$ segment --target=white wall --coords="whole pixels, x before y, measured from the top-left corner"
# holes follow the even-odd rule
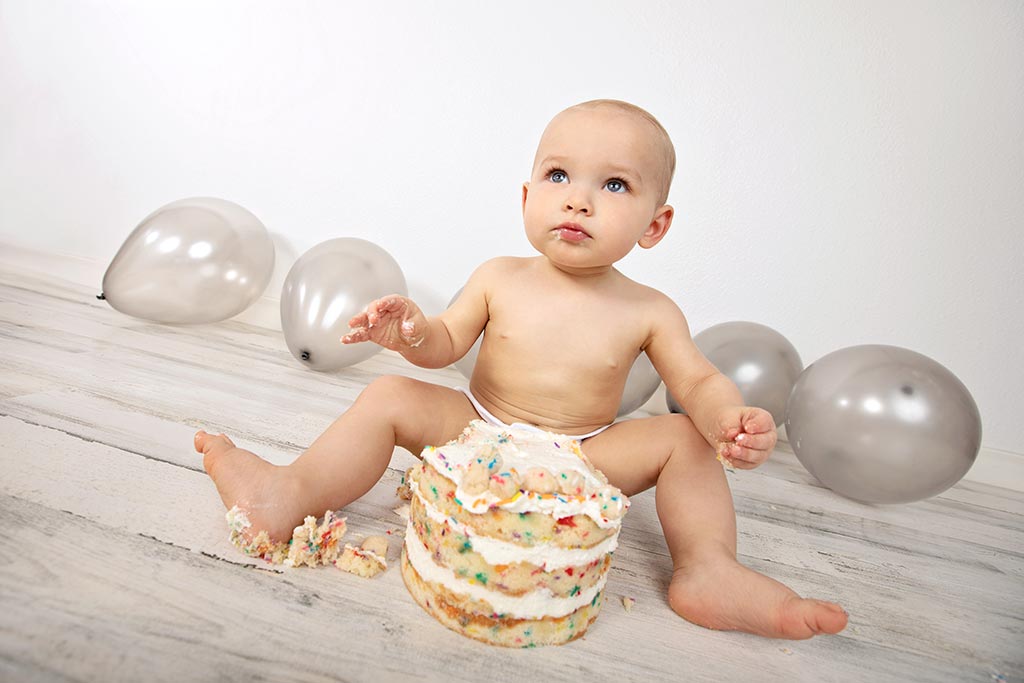
[[[668,292],[687,312],[694,331],[738,318],[769,324],[790,338],[808,363],[840,347],[863,343],[897,344],[929,355],[953,370],[972,391],[984,415],[986,447],[1021,452],[1015,410],[1024,403],[1024,316],[1021,312],[1024,199],[1024,5],[1016,1],[719,3],[586,1],[497,3],[175,2],[0,0],[0,241],[106,263],[139,220],[160,205],[185,196],[212,195],[234,200],[258,214],[275,236],[281,262],[267,295],[276,297],[290,262],[318,241],[346,234],[373,240],[395,255],[425,309],[439,310],[479,262],[493,255],[531,253],[521,230],[519,199],[539,133],[553,113],[579,100],[606,96],[634,101],[658,115],[675,140],[681,164],[670,199],[679,212],[671,235],[658,248],[633,254],[621,264],[627,274]]]

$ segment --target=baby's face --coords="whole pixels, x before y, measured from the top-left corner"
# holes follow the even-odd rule
[[[659,209],[662,184],[657,140],[650,124],[637,116],[611,108],[567,110],[555,117],[542,136],[529,183],[523,186],[523,208],[526,233],[532,245],[559,267],[576,272],[601,271],[624,257],[645,235]]]

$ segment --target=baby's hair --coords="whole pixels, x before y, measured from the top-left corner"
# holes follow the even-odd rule
[[[654,116],[644,109],[628,102],[612,99],[595,99],[571,106],[566,111],[578,109],[594,109],[604,107],[616,109],[624,113],[640,117],[655,128],[662,157],[662,167],[661,188],[659,204],[665,204],[674,174],[676,163],[676,158],[674,146],[666,130]]]

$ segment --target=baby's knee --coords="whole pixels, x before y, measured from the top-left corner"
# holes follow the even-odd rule
[[[373,380],[360,394],[356,401],[357,404],[370,404],[379,409],[385,409],[398,405],[414,393],[419,381],[399,375],[386,375]]]
[[[683,446],[687,450],[702,449],[712,450],[708,443],[700,433],[689,416],[681,414],[671,413],[653,418],[660,421],[659,431],[669,437],[674,444]]]
[[[657,416],[653,419],[659,421],[659,429],[672,434],[685,436],[696,430],[696,428],[690,417],[684,414],[672,413]]]

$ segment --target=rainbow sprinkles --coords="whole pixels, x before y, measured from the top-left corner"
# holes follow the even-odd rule
[[[567,642],[583,634],[598,614],[610,560],[629,500],[588,461],[577,440],[565,435],[504,429],[474,420],[455,442],[423,450],[421,465],[410,470],[407,478],[412,494],[409,523],[402,558],[402,575],[412,595],[426,610],[451,629],[491,644],[524,647]]]

